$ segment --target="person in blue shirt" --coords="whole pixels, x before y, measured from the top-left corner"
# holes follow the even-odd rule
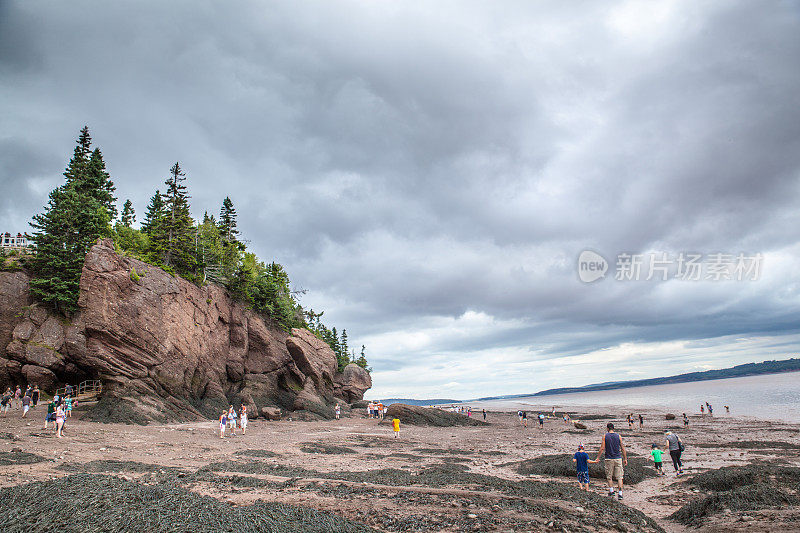
[[[597,463],[597,460],[589,460],[589,456],[584,450],[584,444],[579,444],[577,452],[573,456],[573,461],[576,465],[577,476],[580,489],[589,491],[589,470],[588,463]]]

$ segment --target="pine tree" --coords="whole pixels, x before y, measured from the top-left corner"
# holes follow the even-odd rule
[[[145,217],[141,225],[141,230],[145,233],[150,233],[155,226],[159,224],[164,215],[164,203],[163,198],[159,190],[156,190],[155,195],[151,198],[146,210]]]
[[[226,197],[223,202],[220,212],[218,226],[223,239],[228,242],[236,242],[239,232],[237,228],[237,215],[232,202],[229,197]]]
[[[121,222],[123,226],[130,228],[135,221],[135,211],[131,202],[128,198],[123,205],[123,209],[121,215]]]
[[[165,241],[164,258],[164,264],[168,266],[174,266],[179,273],[186,275],[194,272],[195,260],[195,233],[189,207],[187,190],[183,183],[186,179],[185,174],[177,162],[170,168],[170,175],[165,182],[167,189],[163,196],[165,213],[162,230],[161,239]]]
[[[31,293],[60,312],[68,313],[76,310],[81,271],[86,253],[99,237],[111,235],[110,219],[115,213],[113,192],[114,188],[98,150],[91,152],[91,138],[85,126],[81,131],[73,155],[64,173],[66,183],[51,192],[48,204],[44,212],[33,217],[31,226],[36,230],[32,237],[37,251],[29,264],[34,277],[31,282]]]
[[[343,371],[347,364],[349,364],[349,352],[347,343],[348,341],[347,336],[346,329],[343,328],[339,343],[339,350],[337,354],[337,359],[338,369],[340,372]]]
[[[362,345],[360,354],[359,358],[355,361],[356,364],[362,368],[368,371],[371,371],[371,368],[368,367],[368,363],[365,354],[365,345]]]
[[[115,220],[117,215],[116,198],[114,195],[115,187],[106,169],[105,163],[99,148],[95,148],[92,153],[89,159],[84,179],[76,182],[79,191],[95,198],[103,206],[107,209],[110,219]]]

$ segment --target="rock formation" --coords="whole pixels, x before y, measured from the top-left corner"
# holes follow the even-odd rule
[[[116,253],[110,240],[99,241],[87,254],[80,283],[79,311],[69,320],[52,314],[32,301],[28,291],[28,276],[22,272],[0,272],[0,385],[33,383],[49,391],[62,384],[91,379],[103,380],[104,394],[93,413],[96,418],[134,422],[184,420],[217,416],[222,408],[243,402],[253,418],[264,407],[298,412],[295,416],[332,417],[332,403],[358,401],[372,384],[368,373],[352,363],[339,374],[334,351],[305,328],[284,332],[257,313],[230,298],[224,288],[213,284],[202,288],[145,263]]]

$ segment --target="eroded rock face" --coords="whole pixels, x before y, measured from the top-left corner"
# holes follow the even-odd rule
[[[229,404],[246,404],[252,417],[264,407],[286,411],[312,409],[314,413],[327,417],[327,407],[338,398],[348,402],[360,399],[372,383],[368,374],[358,367],[337,374],[334,351],[307,330],[294,329],[289,335],[228,296],[222,286],[199,287],[140,261],[115,254],[111,241],[100,241],[87,255],[80,284],[79,312],[70,320],[56,317],[32,302],[28,293],[28,278],[23,272],[0,274],[0,386],[30,382],[48,390],[68,381],[72,383],[86,379],[102,379],[105,393],[98,410],[105,418],[165,421],[217,416]]]
[[[342,373],[336,375],[336,396],[343,398],[347,403],[352,403],[363,399],[364,392],[372,387],[371,375],[364,369],[353,363],[349,363],[344,369]]]

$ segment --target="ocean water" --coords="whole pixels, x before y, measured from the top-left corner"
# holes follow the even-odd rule
[[[581,407],[606,407],[617,410],[621,413],[639,408],[664,410],[675,413],[700,414],[700,404],[710,403],[714,409],[714,416],[738,416],[800,423],[800,371],[791,373],[773,374],[676,384],[659,385],[613,390],[526,397],[480,402],[481,407],[501,410],[538,409]],[[730,415],[725,413],[724,404],[731,407]],[[474,408],[477,402],[470,402]]]

